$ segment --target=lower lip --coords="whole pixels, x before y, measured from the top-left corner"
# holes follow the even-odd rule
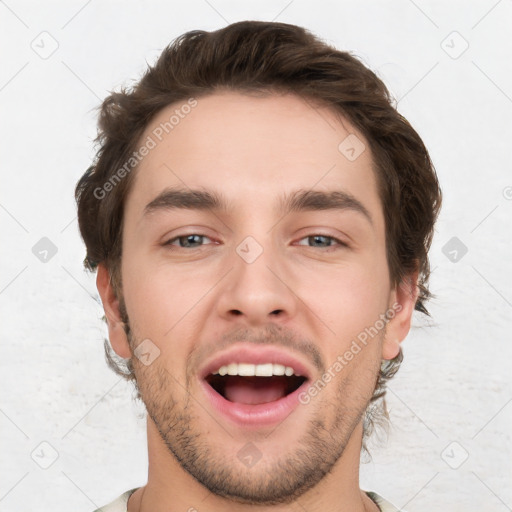
[[[300,403],[298,398],[301,392],[307,389],[308,383],[307,379],[297,390],[275,401],[261,404],[254,405],[231,402],[218,393],[203,379],[201,384],[208,398],[214,409],[232,421],[239,425],[246,427],[262,427],[274,425],[283,421],[293,412]]]

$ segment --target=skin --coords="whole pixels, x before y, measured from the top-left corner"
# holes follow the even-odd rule
[[[362,415],[372,395],[381,360],[395,358],[408,331],[417,293],[415,274],[396,287],[390,281],[385,248],[385,226],[368,141],[345,120],[341,121],[329,108],[314,107],[295,95],[274,95],[256,98],[230,91],[199,98],[197,106],[141,161],[125,205],[122,239],[122,298],[115,295],[106,267],[99,265],[97,284],[107,316],[111,344],[118,355],[132,358],[133,348],[148,338],[161,353],[148,367],[133,357],[138,386],[148,411],[149,482],[129,498],[128,512],[195,510],[221,511],[348,510],[356,512],[378,508],[359,488],[359,460],[362,436]],[[202,390],[197,373],[207,356],[234,343],[268,343],[298,355],[317,380],[365,329],[394,304],[402,310],[306,405],[300,405],[279,426],[245,429],[214,411]],[[284,216],[275,209],[280,196],[300,188],[323,191],[342,190],[353,195],[369,211],[371,222],[357,210],[291,212]],[[227,211],[167,210],[144,215],[144,208],[164,189],[175,186],[218,191],[229,203]],[[366,149],[355,161],[349,161],[337,148],[350,132],[365,143]],[[235,250],[247,236],[252,236],[264,251],[249,265]],[[250,468],[241,463],[236,454],[251,441],[263,456]],[[150,122],[142,141],[178,107],[171,105]],[[124,300],[131,331],[130,341],[124,331],[118,301]],[[176,237],[195,234],[206,236],[190,247],[182,247]],[[321,365],[315,365],[307,343],[317,355]],[[310,239],[314,234],[332,238]]]

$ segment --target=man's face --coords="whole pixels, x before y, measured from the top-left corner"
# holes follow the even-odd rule
[[[132,357],[138,384],[149,415],[161,435],[163,449],[168,450],[192,476],[216,494],[251,503],[275,503],[289,501],[317,483],[337,463],[350,440],[361,436],[361,418],[371,396],[387,341],[381,318],[397,298],[390,284],[385,247],[385,226],[368,144],[347,122],[344,127],[329,109],[315,108],[294,95],[259,98],[225,92],[198,99],[198,105],[166,134],[157,128],[181,105],[173,105],[161,112],[148,127],[141,143],[150,136],[158,143],[140,163],[124,212],[122,267],[123,295],[132,335],[132,350],[145,340],[143,358]],[[223,204],[204,208],[204,197],[195,205],[171,195],[162,199],[162,192],[201,191],[218,197]],[[354,161],[351,151],[339,151],[339,144],[354,132],[367,147]],[[377,325],[381,327],[350,360],[343,357],[364,330]],[[213,375],[218,369],[221,373],[258,373],[262,376]],[[303,201],[290,210],[290,201],[303,193]],[[291,367],[298,376],[274,375],[287,371],[281,367]],[[315,397],[305,393],[320,378]],[[332,378],[321,378],[329,370]]]

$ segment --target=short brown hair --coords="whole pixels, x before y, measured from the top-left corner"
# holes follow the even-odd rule
[[[114,289],[121,291],[120,267],[122,248],[123,206],[133,180],[133,172],[128,173],[100,200],[97,193],[125,165],[140,142],[142,133],[157,113],[170,104],[227,90],[246,93],[291,93],[314,103],[327,106],[348,120],[365,136],[370,146],[385,218],[386,249],[391,282],[396,285],[405,277],[417,271],[419,293],[415,309],[428,315],[425,303],[430,297],[428,282],[430,272],[428,252],[441,202],[441,193],[435,171],[427,150],[420,137],[405,118],[397,112],[392,98],[383,82],[355,56],[328,45],[303,28],[283,23],[252,21],[244,21],[210,32],[196,30],[184,34],[172,42],[133,88],[111,94],[102,104],[99,120],[98,151],[94,163],[78,182],[76,189],[79,227],[87,249],[84,265],[92,271],[101,262],[109,269]],[[383,396],[386,381],[396,372],[402,357],[401,352],[395,360],[385,363],[376,384],[374,400]],[[132,371],[124,372],[126,378],[133,378]]]

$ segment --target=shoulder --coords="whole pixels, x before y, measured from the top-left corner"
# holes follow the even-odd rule
[[[402,511],[380,496],[377,493],[369,491],[365,491],[368,496],[376,503],[382,512],[406,512]]]
[[[136,488],[125,492],[115,500],[93,512],[127,512],[127,506],[128,500],[132,493],[138,489]],[[404,512],[406,511],[401,511],[376,493],[367,490],[366,493],[380,508],[381,512]]]
[[[128,500],[132,493],[138,489],[134,488],[124,493],[115,500],[108,504],[98,509],[93,512],[127,512],[127,506]]]

